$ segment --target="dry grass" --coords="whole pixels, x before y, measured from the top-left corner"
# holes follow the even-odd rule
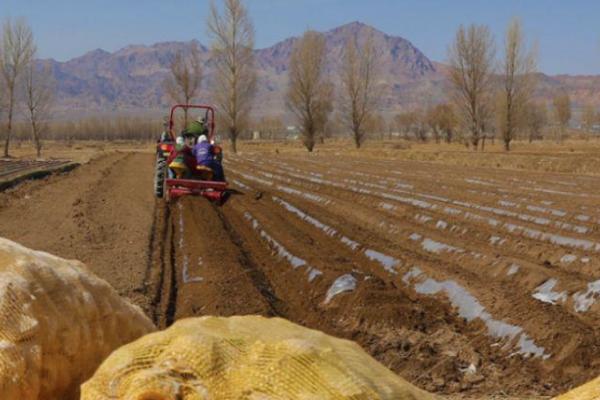
[[[403,140],[383,141],[369,141],[360,149],[356,149],[350,140],[332,139],[323,144],[318,144],[313,153],[309,154],[299,141],[243,141],[238,143],[238,151],[242,153],[247,152],[290,154],[305,154],[309,157],[334,157],[341,154],[353,157],[396,160],[409,160],[474,167],[584,174],[589,175],[600,175],[600,138],[591,140],[574,139],[558,144],[548,141],[541,141],[532,143],[515,141],[511,152],[505,152],[498,140],[494,145],[488,143],[484,152],[470,150],[461,145],[455,144],[416,143]],[[44,143],[42,159],[68,159],[78,162],[85,162],[99,154],[111,151],[136,151],[153,152],[155,143],[151,142],[131,141],[75,141],[70,143],[61,141],[49,141]],[[35,148],[31,142],[23,142],[11,147],[11,155],[17,158],[35,159]],[[226,154],[231,150],[226,142],[224,148]]]
[[[398,160],[410,160],[475,167],[500,168],[504,169],[600,175],[600,139],[580,140],[572,139],[559,144],[548,141],[530,143],[521,141],[514,142],[512,151],[505,153],[499,140],[494,144],[486,143],[485,151],[473,151],[460,144],[438,144],[432,143],[422,144],[400,140],[392,141],[369,141],[360,149],[355,149],[350,140],[329,140],[324,144],[316,146],[314,156],[334,156],[342,154],[356,157]],[[281,154],[293,154],[306,153],[305,149],[298,142],[267,141],[263,142],[240,142],[239,151],[279,152]]]
[[[46,141],[42,150],[42,155],[41,159],[65,159],[74,161],[80,163],[84,163],[104,153],[114,151],[139,151],[150,152],[154,150],[154,143],[133,141],[113,141],[109,142],[103,141],[75,141],[71,142],[61,141]],[[19,159],[36,159],[36,153],[34,144],[30,142],[15,142],[10,151],[11,157]]]

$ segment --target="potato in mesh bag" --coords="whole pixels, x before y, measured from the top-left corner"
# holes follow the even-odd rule
[[[308,329],[279,318],[270,319],[257,316],[240,316],[228,318],[206,317],[179,320],[167,330],[147,335],[115,351],[100,367],[93,377],[82,386],[82,400],[158,400],[251,399],[255,400],[294,399],[302,400],[315,399],[391,400],[434,399],[434,396],[414,387],[370,357],[356,343],[331,337],[320,332]]]
[[[566,393],[555,398],[554,400],[600,400],[600,375],[598,377]]]
[[[153,324],[139,309],[120,297],[108,283],[96,277],[77,261],[69,261],[41,252],[33,251],[0,237],[0,400],[29,400],[78,399],[80,384],[91,376],[100,363],[116,348],[154,330]]]

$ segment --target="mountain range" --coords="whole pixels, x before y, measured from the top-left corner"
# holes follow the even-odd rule
[[[152,45],[131,45],[112,53],[98,49],[64,62],[59,62],[52,59],[39,61],[50,63],[57,82],[57,96],[56,113],[63,118],[74,118],[86,115],[111,114],[128,114],[149,115],[164,114],[171,101],[163,90],[163,82],[168,75],[170,61],[176,53],[196,45],[204,66],[203,88],[198,100],[211,103],[210,89],[212,78],[209,47],[195,40],[189,42],[165,42]],[[380,83],[388,89],[382,94],[381,113],[388,114],[444,101],[443,89],[446,82],[445,65],[431,60],[409,41],[401,37],[388,35],[360,22],[353,22],[325,32],[327,54],[326,73],[331,80],[335,82],[339,73],[342,51],[347,36],[362,37],[372,33],[376,43],[382,51]],[[284,97],[287,84],[288,65],[293,46],[299,38],[293,37],[284,40],[268,48],[255,50],[255,57],[258,73],[258,85],[254,111],[255,115],[282,116],[286,114]],[[539,73],[537,97],[549,101],[557,91],[567,91],[571,96],[576,107],[588,102],[600,107],[600,75],[589,76],[547,75]]]

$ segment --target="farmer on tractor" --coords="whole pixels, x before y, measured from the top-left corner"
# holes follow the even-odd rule
[[[195,139],[194,135],[184,131],[181,136],[177,137],[175,148],[170,154],[167,160],[167,164],[169,169],[169,178],[183,178],[187,179],[192,178],[193,172],[196,168],[196,158],[194,157],[193,150]]]
[[[223,169],[221,162],[221,148],[210,143],[205,135],[199,135],[198,142],[194,147],[192,151],[196,158],[197,170],[202,170],[208,173],[212,171],[211,177],[213,181],[224,182],[225,180]]]
[[[230,194],[227,190],[228,185],[225,179],[222,164],[222,148],[215,144],[215,108],[209,105],[176,104],[172,107],[168,121],[168,128],[160,138],[157,144],[157,150],[155,168],[154,190],[156,197],[161,198],[165,197],[170,201],[186,195],[201,196],[222,205]],[[194,109],[203,111],[204,115],[188,124],[177,138],[174,133],[175,121],[175,113],[177,109],[189,110]]]
[[[188,125],[185,130],[188,133],[193,135],[196,139],[196,141],[202,135],[208,135],[208,129],[206,126],[205,118],[203,117],[198,117],[197,119],[188,124]]]

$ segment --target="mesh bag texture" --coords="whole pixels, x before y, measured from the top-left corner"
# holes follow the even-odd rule
[[[0,237],[0,399],[5,400],[67,400],[79,398],[79,385],[89,378],[104,359],[116,348],[156,329],[151,321],[136,307],[121,298],[108,283],[96,277],[77,261],[67,261],[46,253],[33,251]]]
[[[553,400],[600,400],[600,376],[595,379],[583,385],[572,390],[567,393],[557,397]]]
[[[115,351],[100,367],[91,379],[82,386],[82,400],[156,400],[245,399],[249,400],[300,399],[410,400],[415,399],[429,400],[435,397],[411,385],[380,364],[361,349],[356,343],[331,337],[321,332],[305,328],[283,319],[254,316],[237,316],[228,318],[206,317],[179,320],[167,330],[147,335]]]

